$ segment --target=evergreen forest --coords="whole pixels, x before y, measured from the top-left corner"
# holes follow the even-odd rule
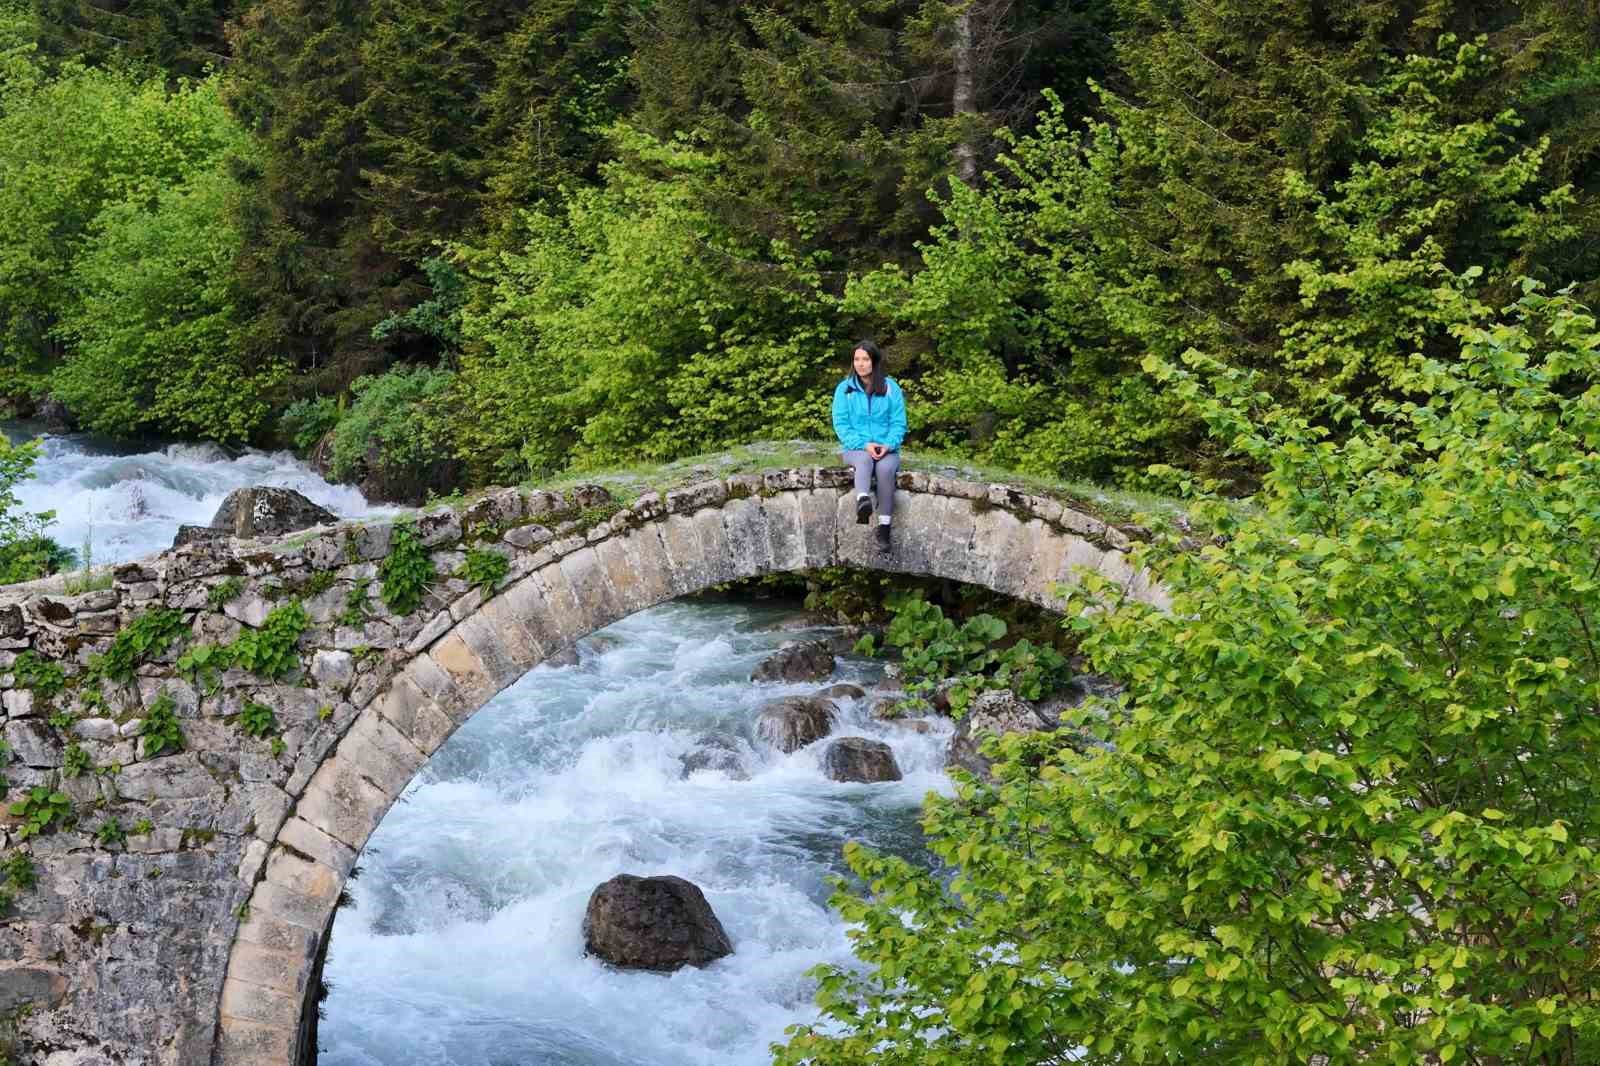
[[[1448,357],[1457,330],[1488,322],[1528,278],[1590,301],[1600,271],[1600,14],[1588,0],[1421,4],[997,0],[730,5],[698,0],[336,0],[6,0],[0,7],[0,391],[19,415],[45,409],[95,433],[290,446],[377,497],[417,503],[428,493],[702,453],[751,439],[826,436],[826,397],[857,337],[877,338],[909,399],[913,443],[1028,473],[1144,487],[1152,462],[1249,488],[1261,470],[1222,453],[1198,416],[1142,366],[1193,352],[1249,372],[1286,407],[1331,425],[1340,403],[1369,414],[1404,392],[1398,379],[1411,356]]]

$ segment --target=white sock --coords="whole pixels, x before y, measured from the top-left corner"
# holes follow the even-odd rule
[[[871,494],[865,492],[856,494],[858,500],[870,498]]]
[[[885,515],[879,515],[879,524],[885,526],[891,525],[893,517]]]

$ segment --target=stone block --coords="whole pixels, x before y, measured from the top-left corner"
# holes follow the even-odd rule
[[[801,502],[798,493],[780,493],[763,501],[763,511],[766,521],[773,568],[777,571],[792,572],[805,569],[805,546]]]
[[[558,640],[541,642],[548,652],[552,644],[569,644],[593,631],[590,613],[576,597],[570,578],[559,562],[551,562],[523,580],[535,582],[547,609],[545,617]]]
[[[931,545],[931,568],[936,576],[964,582],[970,569],[968,556],[974,550],[973,537],[978,515],[965,497],[952,497],[945,507],[944,519],[935,544]]]
[[[591,546],[561,559],[558,565],[568,578],[572,592],[585,616],[584,636],[619,619],[625,614],[607,578],[597,553]]]
[[[197,755],[191,751],[173,755],[162,755],[124,768],[116,781],[119,794],[127,799],[138,800],[177,799],[196,799],[216,795],[220,801],[220,786],[202,766]]]
[[[628,538],[621,536],[615,536],[596,545],[594,551],[607,585],[611,590],[621,617],[626,617],[652,604],[651,587],[645,583],[629,556],[624,541]]]
[[[221,1013],[229,1018],[267,1025],[286,1026],[297,1022],[301,1001],[276,990],[234,978],[224,980],[221,1001]]]
[[[456,544],[461,540],[462,534],[461,518],[454,510],[444,509],[420,516],[415,521],[416,536],[418,543],[425,547],[433,547]]]
[[[459,701],[474,710],[500,689],[480,658],[467,644],[458,628],[437,642],[427,655],[446,672],[453,684]]]
[[[393,799],[376,784],[363,776],[357,767],[349,763],[339,753],[326,759],[308,783],[294,813],[317,829],[359,851],[391,804]]]
[[[6,722],[4,729],[4,737],[11,750],[13,757],[26,766],[38,768],[61,767],[63,760],[63,747],[54,730],[40,718],[27,718]]]
[[[245,789],[235,791],[230,798],[230,803],[242,803],[248,806],[254,825],[254,834],[257,838],[270,841],[275,837],[287,814],[292,802],[289,796],[274,784],[267,782],[255,782]]]
[[[767,522],[762,501],[758,496],[729,500],[721,509],[735,576],[743,578],[769,573],[773,568],[771,545],[767,533]]]
[[[522,494],[516,488],[506,488],[493,491],[469,505],[461,515],[466,529],[485,526],[504,527],[521,519],[525,513]]]
[[[928,491],[935,494],[969,500],[986,499],[988,494],[988,485],[963,480],[930,475],[928,482]]]
[[[805,565],[809,570],[834,565],[838,558],[837,493],[829,488],[795,494],[800,501]]]
[[[258,1023],[224,1014],[219,1018],[216,1066],[272,1066],[298,1062],[298,1025],[291,1027]]]
[[[1098,572],[1104,552],[1092,544],[1078,537],[1069,536],[1058,570],[1054,577],[1054,581],[1063,585],[1074,586],[1081,584],[1080,571]]]
[[[353,657],[345,651],[323,649],[315,652],[312,657],[310,672],[311,678],[320,686],[343,692],[354,678],[355,671]]]
[[[391,797],[397,798],[411,781],[427,758],[404,734],[379,715],[369,710],[358,717],[339,743],[337,756],[363,777]]]
[[[1027,568],[1027,576],[1019,595],[1035,604],[1059,611],[1064,605],[1061,599],[1052,594],[1050,587],[1059,572],[1071,538],[1047,525],[1036,538]]]
[[[537,645],[532,645],[524,630],[512,623],[511,617],[503,607],[492,611],[487,607],[456,625],[455,632],[483,665],[497,692],[512,683],[542,658],[542,652]]]
[[[763,488],[770,493],[785,491],[808,490],[813,488],[815,475],[812,469],[792,469],[763,472]]]
[[[818,489],[828,488],[840,490],[853,487],[854,469],[845,465],[834,466],[818,467],[813,469],[813,486]]]
[[[268,951],[293,957],[309,957],[315,952],[320,932],[287,920],[262,908],[250,906],[248,916],[241,920],[236,932],[236,943],[241,944],[248,943]],[[231,967],[228,975],[233,976]]]
[[[669,514],[678,514],[691,513],[700,509],[722,503],[726,499],[727,491],[726,484],[720,480],[708,480],[671,490],[666,493],[666,509]]]
[[[22,718],[35,716],[38,712],[39,705],[35,699],[34,693],[30,690],[13,689],[5,691],[0,697],[0,702],[3,706],[6,715],[12,718]]]
[[[240,941],[235,944],[230,959],[227,977],[277,991],[281,994],[298,997],[304,993],[312,964],[311,956],[273,950],[258,944]],[[257,908],[253,901],[251,908],[252,915]]]
[[[355,865],[357,854],[352,848],[328,835],[297,816],[288,819],[278,833],[277,842],[317,861],[335,873],[341,881],[348,878]]]
[[[670,515],[660,524],[659,531],[663,550],[668,562],[668,583],[675,597],[706,587],[702,577],[705,567],[705,557],[693,519],[683,515]]]
[[[615,541],[625,555],[625,565],[630,568],[638,589],[637,595],[642,607],[652,606],[670,599],[675,595],[671,582],[671,566],[660,535],[660,525],[653,524],[633,529]],[[613,585],[619,581],[613,574]]]
[[[346,876],[315,859],[291,851],[281,846],[272,848],[267,861],[263,884],[282,888],[289,895],[282,902],[282,908],[271,904],[265,908],[267,912],[319,932],[340,893]],[[262,900],[258,885],[254,900]],[[313,919],[310,923],[299,920],[303,916]]]
[[[700,576],[704,583],[701,588],[733,580],[737,576],[733,565],[732,550],[720,507],[709,507],[693,515],[695,530],[699,538],[705,566]]]

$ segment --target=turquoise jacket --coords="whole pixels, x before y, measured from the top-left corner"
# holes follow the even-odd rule
[[[903,393],[894,378],[886,378],[887,395],[883,396],[868,396],[852,372],[836,386],[832,404],[832,420],[835,431],[844,450],[862,450],[869,443],[879,443],[892,450],[898,449],[904,438],[907,426]]]

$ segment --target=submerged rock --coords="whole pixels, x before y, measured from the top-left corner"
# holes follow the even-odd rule
[[[818,697],[786,697],[768,702],[762,706],[756,726],[756,733],[759,739],[771,744],[784,753],[793,752],[827,735],[838,713],[837,706],[830,700]]]
[[[866,695],[865,690],[856,685],[848,683],[837,683],[821,690],[814,694],[819,697],[833,699],[860,699]]]
[[[796,641],[783,644],[778,651],[757,665],[751,676],[752,681],[778,681],[791,682],[826,679],[831,675],[835,667],[835,657],[825,643],[820,641]]]
[[[822,754],[822,768],[825,775],[832,780],[842,782],[874,783],[902,780],[902,775],[889,745],[881,741],[858,737],[841,737],[830,742]]]
[[[623,873],[596,887],[589,900],[583,924],[586,952],[620,968],[672,972],[687,964],[701,967],[734,952],[729,937],[697,885],[676,876],[639,877]]]
[[[732,739],[717,735],[699,738],[695,750],[678,756],[683,768],[681,776],[685,778],[700,770],[710,770],[722,772],[732,779],[741,781],[749,779],[750,775],[745,767],[736,743]]]

